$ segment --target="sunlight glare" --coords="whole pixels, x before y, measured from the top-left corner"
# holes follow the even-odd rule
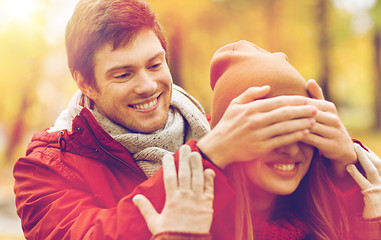
[[[5,25],[8,25],[15,21],[24,23],[30,21],[32,16],[42,9],[44,7],[43,6],[39,1],[35,0],[4,0],[2,1],[0,0],[0,15],[1,27],[8,27]]]
[[[334,0],[333,3],[339,8],[344,9],[350,12],[350,13],[354,13],[365,10],[369,9],[374,6],[374,5],[376,2],[376,0],[344,0],[346,1],[340,0]]]

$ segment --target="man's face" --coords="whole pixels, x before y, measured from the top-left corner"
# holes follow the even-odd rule
[[[94,59],[94,72],[97,89],[91,88],[87,95],[94,101],[100,112],[111,120],[135,132],[150,133],[163,128],[167,120],[172,90],[172,80],[165,56],[166,54],[154,32],[150,30],[141,30],[131,42],[114,50],[111,43],[107,44],[96,53]]]

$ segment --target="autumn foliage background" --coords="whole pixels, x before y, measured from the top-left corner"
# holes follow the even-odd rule
[[[381,122],[377,126],[376,102],[380,80],[377,75],[376,56],[380,54],[375,42],[376,36],[379,32],[381,15],[377,13],[380,3],[372,0],[205,0],[149,0],[165,30],[169,46],[169,59],[174,81],[186,89],[201,102],[204,107],[209,111],[211,91],[208,83],[209,63],[214,52],[220,47],[228,43],[242,39],[246,39],[270,51],[281,51],[287,54],[290,62],[297,68],[306,79],[312,78],[317,79],[324,88],[327,98],[335,102],[346,125],[356,135],[360,132],[373,131],[381,128]],[[65,108],[76,87],[67,68],[64,41],[65,25],[71,14],[77,1],[59,0],[0,0],[0,146],[0,163],[13,163],[18,156],[23,153],[32,133],[48,127],[53,124],[59,112]]]
[[[361,140],[381,156],[381,29],[381,0],[148,0],[157,14],[166,34],[169,46],[169,60],[174,82],[184,88],[200,101],[207,111],[210,109],[209,62],[214,52],[225,44],[243,39],[250,41],[272,52],[280,51],[286,53],[290,61],[306,79],[314,78],[321,84],[328,99],[336,103],[341,117],[353,137]],[[58,115],[65,107],[77,88],[68,70],[64,42],[64,32],[77,0],[0,0],[0,166],[7,171],[7,179],[2,178],[3,185],[12,183],[10,172],[13,164],[17,158],[24,155],[26,147],[33,133],[50,127]]]

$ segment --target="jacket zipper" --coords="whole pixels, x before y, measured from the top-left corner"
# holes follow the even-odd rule
[[[90,132],[97,146],[108,155],[114,159],[118,161],[129,168],[132,171],[137,175],[144,180],[148,179],[146,177],[145,175],[144,178],[141,174],[134,169],[128,164],[118,157],[111,153],[102,146],[97,139],[87,120],[80,114],[77,115],[82,119],[82,120],[85,124],[87,128]]]

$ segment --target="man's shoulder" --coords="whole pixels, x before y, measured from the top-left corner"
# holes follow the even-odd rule
[[[52,147],[55,148],[58,142],[58,136],[56,132],[48,132],[45,130],[38,132],[34,133],[29,144],[27,148],[26,155],[28,155],[33,152],[38,150],[44,152],[43,149],[48,149]]]
[[[49,132],[45,130],[34,134],[28,146],[25,156],[21,157],[15,162],[14,169],[14,174],[17,175],[26,171],[29,169],[33,169],[37,170],[41,173],[49,174],[53,171],[56,176],[60,176],[64,179],[77,185],[81,185],[80,182],[84,183],[78,171],[75,166],[77,162],[84,162],[84,164],[92,163],[88,157],[72,152],[63,151],[64,146],[71,140],[70,135],[71,133],[66,130],[55,132]],[[68,135],[66,140],[62,140],[64,135]],[[83,169],[88,169],[84,166],[82,166]]]

